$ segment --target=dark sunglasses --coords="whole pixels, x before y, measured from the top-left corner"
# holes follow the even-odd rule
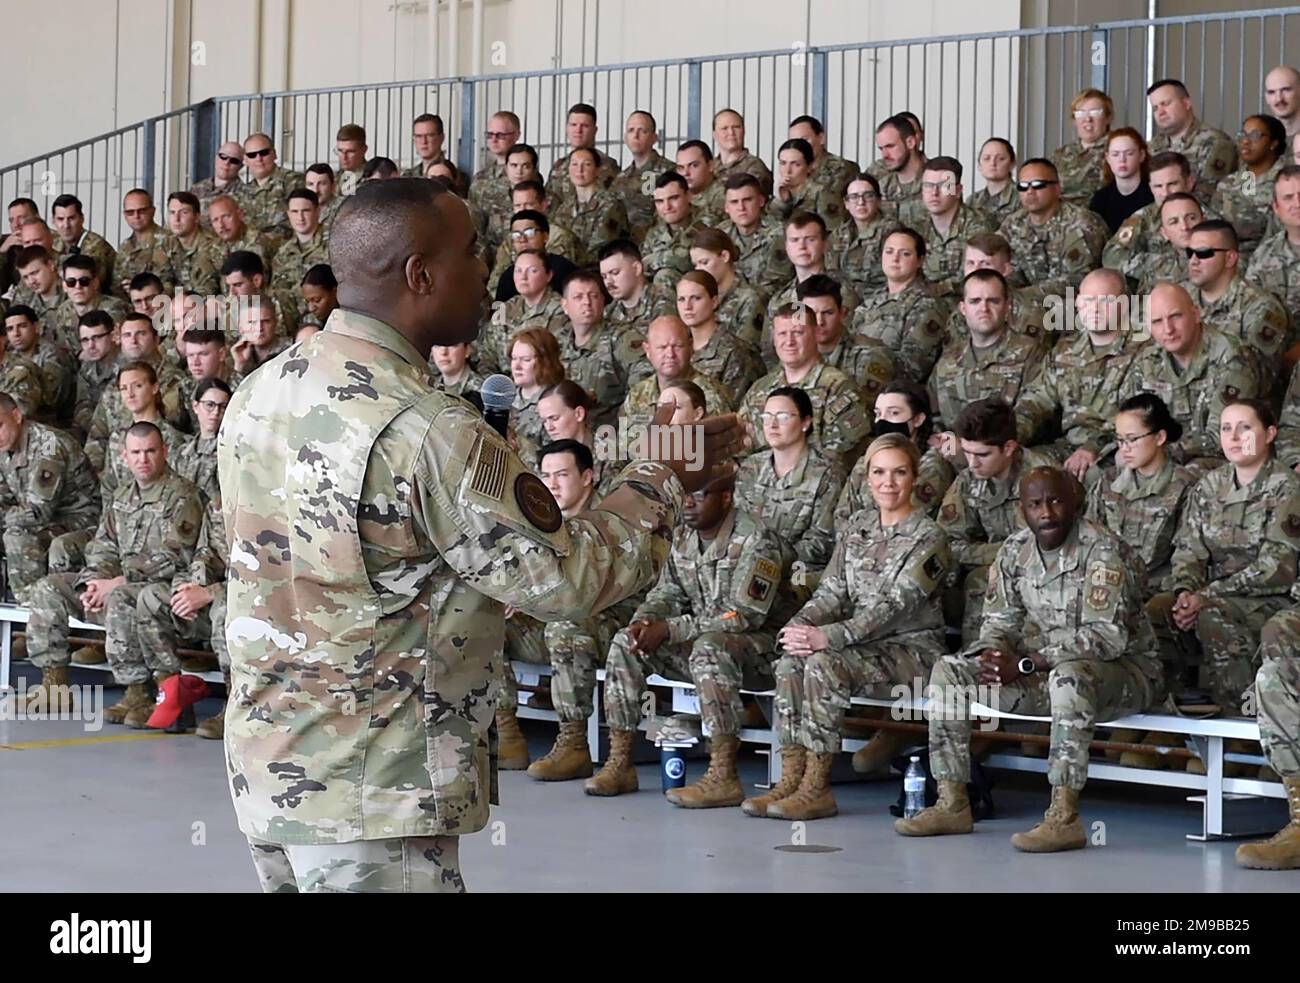
[[[79,277],[64,277],[64,284],[68,287],[87,287],[91,285],[94,277],[86,276]]]
[[[1016,186],[1018,190],[1022,192],[1032,190],[1041,190],[1049,186],[1059,184],[1058,180],[1036,179],[1028,181],[1019,181]]]
[[[245,154],[246,158],[257,159],[270,154],[274,152],[273,148],[269,148],[253,151],[246,151]]]
[[[217,154],[219,160],[226,162],[231,162],[241,164],[243,163],[243,159],[222,153]]]
[[[1206,260],[1210,259],[1217,253],[1230,251],[1229,249],[1220,247],[1210,247],[1194,248],[1189,246],[1184,248],[1185,253],[1188,258],[1196,258],[1202,260]]]

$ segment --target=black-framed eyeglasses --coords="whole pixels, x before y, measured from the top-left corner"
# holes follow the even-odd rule
[[[77,287],[89,287],[95,278],[89,276],[83,276],[79,277],[65,277],[63,282],[68,288]]]
[[[226,410],[228,403],[223,401],[217,401],[205,399],[197,400],[197,405],[210,412],[223,412]]]
[[[1059,180],[1039,179],[1034,179],[1027,181],[1021,181],[1017,182],[1016,186],[1019,191],[1023,192],[1031,190],[1041,190],[1049,186],[1060,184]]]
[[[220,152],[218,152],[217,156],[219,160],[224,162],[242,164],[244,159]]]
[[[874,192],[863,192],[859,193],[850,193],[845,195],[846,201],[854,203],[864,203],[869,201],[876,200],[879,196]]]
[[[1187,245],[1183,250],[1188,258],[1196,258],[1202,260],[1212,259],[1215,253],[1233,251],[1224,247],[1205,247],[1195,248]]]
[[[98,341],[109,336],[112,332],[104,331],[80,339],[80,343],[81,347],[89,347]]]
[[[274,153],[274,149],[270,147],[259,150],[245,151],[246,158],[253,159],[257,159]]]
[[[487,130],[484,135],[488,139],[504,139],[515,135],[515,131],[495,131]]]
[[[1246,139],[1253,141],[1268,139],[1269,135],[1267,132],[1258,130],[1243,130],[1237,132],[1235,136],[1238,141]]]
[[[1133,446],[1141,440],[1156,433],[1156,431],[1149,431],[1141,434],[1124,437],[1117,436],[1116,441],[1119,446],[1127,448]]]

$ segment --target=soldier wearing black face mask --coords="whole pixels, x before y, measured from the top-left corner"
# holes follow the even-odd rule
[[[930,402],[924,387],[905,380],[896,380],[885,387],[875,401],[872,437],[876,438],[888,433],[901,433],[912,439],[923,452],[912,496],[917,507],[934,516],[948,488],[956,477],[956,470],[931,443]],[[835,512],[836,527],[842,527],[853,513],[863,508],[876,508],[866,485],[866,465],[860,459],[843,487]]]

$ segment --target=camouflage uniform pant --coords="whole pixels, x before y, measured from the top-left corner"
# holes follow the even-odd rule
[[[967,708],[970,698],[1008,713],[1052,716],[1048,772],[1049,784],[1079,790],[1086,784],[1090,745],[1097,720],[1108,720],[1146,710],[1161,696],[1158,685],[1142,674],[1135,663],[1125,657],[1114,661],[1074,660],[1061,663],[1046,673],[1037,673],[997,687],[980,687],[978,658],[947,654],[935,665],[927,694],[942,705],[930,713],[929,740],[931,770],[937,780],[968,782],[970,777],[970,746],[972,723]]]
[[[629,613],[620,610],[620,604],[580,622],[552,622],[545,625],[544,636],[553,669],[551,684],[552,702],[561,720],[578,722],[587,720],[592,715],[597,669],[603,663],[615,633],[630,622]]]
[[[31,660],[39,668],[66,666],[70,661],[68,641],[68,620],[72,618],[106,626],[105,650],[116,682],[123,685],[145,682],[150,678],[141,656],[135,627],[135,616],[138,594],[147,585],[126,583],[117,587],[108,597],[105,610],[91,614],[86,611],[80,599],[76,574],[52,574],[39,581],[31,591],[31,610],[27,633],[27,642]]]
[[[215,635],[210,618],[211,608],[200,610],[193,619],[188,621],[174,614],[171,607],[171,590],[169,584],[150,583],[139,593],[136,612],[136,624],[139,646],[148,667],[156,673],[168,675],[182,671],[176,649],[181,640],[192,643],[205,642]],[[229,663],[222,663],[223,670]]]
[[[282,845],[248,838],[251,855],[264,893],[465,893],[458,857],[459,837],[453,836],[396,838],[321,845]]]
[[[29,603],[28,595],[32,587],[49,572],[48,565],[50,545],[54,537],[66,533],[65,527],[22,523],[6,520],[2,538],[8,574],[8,587],[23,604]]]
[[[942,631],[923,631],[892,639],[852,646],[836,651],[820,651],[804,659],[785,655],[776,664],[775,710],[778,741],[782,746],[799,745],[815,753],[835,753],[841,749],[843,719],[853,695],[889,699],[896,684],[906,684],[910,690],[921,691],[935,662],[946,653]]]
[[[1261,634],[1260,656],[1262,661],[1255,683],[1257,714],[1262,744],[1269,764],[1283,778],[1300,778],[1300,608],[1293,607],[1274,616],[1264,627]]]
[[[544,624],[529,616],[519,613],[505,622],[505,660],[502,689],[499,706],[512,707],[518,704],[517,682],[510,664],[512,660],[538,665],[551,665],[551,656],[547,649]]]
[[[607,723],[612,730],[635,730],[642,720],[642,700],[647,675],[654,674],[677,680],[692,681],[697,690],[704,724],[710,736],[738,734],[743,713],[741,689],[768,689],[772,684],[771,666],[775,643],[774,635],[766,632],[747,633],[707,632],[691,641],[678,643],[665,642],[652,654],[633,654],[628,633],[624,628],[613,637],[606,664],[605,697]]]
[[[85,565],[84,552],[94,534],[94,529],[69,532],[53,537],[48,552],[48,567],[50,573],[71,573],[82,570]]]
[[[1241,712],[1243,695],[1254,679],[1261,631],[1267,621],[1289,604],[1286,596],[1251,598],[1236,597],[1208,599],[1200,611],[1194,630],[1186,633],[1175,627],[1171,615],[1175,598],[1172,593],[1160,593],[1147,602],[1146,609],[1160,646],[1160,653],[1166,669],[1167,686],[1172,692],[1179,688],[1184,668],[1200,664],[1203,683],[1220,706]]]
[[[979,566],[969,570],[962,581],[961,596],[962,610],[961,621],[962,645],[969,645],[978,639],[980,634],[984,602],[988,586],[989,566]]]

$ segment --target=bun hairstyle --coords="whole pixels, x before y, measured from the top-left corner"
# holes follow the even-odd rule
[[[1142,392],[1127,399],[1120,405],[1119,412],[1131,412],[1140,415],[1147,429],[1151,431],[1164,431],[1168,444],[1176,443],[1183,435],[1183,425],[1173,418],[1167,405],[1160,397],[1148,392]]]

